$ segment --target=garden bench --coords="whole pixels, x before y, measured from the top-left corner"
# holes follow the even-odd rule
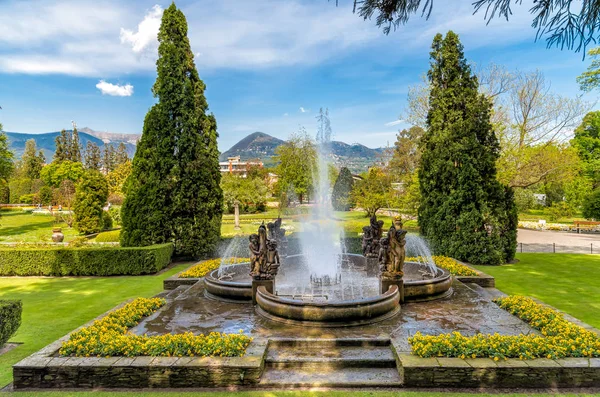
[[[573,223],[578,234],[582,230],[593,231],[597,230],[600,225],[600,222],[590,221],[577,221]]]

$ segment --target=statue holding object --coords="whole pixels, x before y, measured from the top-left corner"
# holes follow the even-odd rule
[[[406,243],[406,237],[407,231],[402,229],[402,223],[396,220],[389,230],[386,237],[380,241],[380,246],[381,246],[378,259],[379,259],[381,274],[382,278],[391,279],[401,279],[403,276],[403,268],[406,255],[406,251],[405,247]]]
[[[273,280],[277,274],[280,264],[276,240],[269,240],[267,237],[267,229],[263,223],[258,230],[258,234],[252,234],[249,238],[250,263],[251,269],[250,276],[255,280]]]
[[[287,250],[288,242],[286,235],[285,237],[286,230],[282,228],[282,218],[278,217],[276,220],[267,224],[268,232],[268,239],[276,241],[278,246],[278,250],[284,258],[287,254]]]
[[[370,218],[370,225],[363,227],[363,237],[362,244],[363,256],[373,258],[378,258],[379,253],[380,249],[380,242],[382,238],[383,232],[383,221],[378,221],[376,215]]]

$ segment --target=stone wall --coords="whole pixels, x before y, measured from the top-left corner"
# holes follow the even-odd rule
[[[477,284],[484,288],[495,288],[495,278],[485,273],[478,270],[470,265],[454,259],[459,263],[477,272],[477,276],[455,276],[456,279],[464,283],[472,283]]]

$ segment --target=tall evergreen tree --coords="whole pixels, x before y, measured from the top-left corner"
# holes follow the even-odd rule
[[[212,114],[207,114],[208,105],[204,95],[205,86],[198,74],[187,35],[187,23],[184,14],[172,4],[164,12],[158,36],[159,45],[157,65],[158,76],[152,92],[159,99],[146,116],[142,137],[138,145],[133,162],[133,170],[128,182],[126,199],[122,208],[121,244],[138,246],[169,241],[173,241],[178,255],[198,257],[212,252],[220,236],[223,200],[218,159],[216,120]]]
[[[333,187],[332,196],[332,202],[333,208],[337,211],[349,211],[351,207],[351,201],[350,197],[352,189],[354,182],[352,175],[350,171],[347,167],[342,167]]]
[[[105,173],[107,174],[115,169],[115,153],[114,146],[108,143],[104,145],[104,149],[102,161],[102,165]]]
[[[85,165],[87,169],[91,169],[99,171],[102,167],[101,151],[97,144],[91,141],[88,141],[86,146],[85,155]]]
[[[55,139],[55,153],[53,159],[55,161],[61,162],[66,160],[70,160],[71,140],[71,136],[63,129],[60,133]]]
[[[21,163],[23,168],[22,172],[24,177],[32,179],[40,179],[40,172],[45,162],[45,157],[42,151],[37,151],[35,139],[30,139],[26,141],[25,149],[21,159]]]
[[[114,158],[115,167],[117,167],[129,161],[129,158],[126,146],[122,141],[118,146],[115,153]]]
[[[88,170],[77,185],[73,207],[75,226],[81,234],[87,234],[99,232],[103,229],[103,217],[104,213],[103,208],[106,203],[108,195],[108,185],[106,179],[99,171],[93,170]]]
[[[491,104],[487,98],[478,92],[479,82],[471,72],[463,53],[463,48],[457,35],[450,30],[444,39],[440,33],[434,38],[431,55],[431,67],[428,73],[431,90],[427,120],[427,129],[421,140],[422,155],[419,176],[421,203],[419,210],[419,222],[422,232],[430,241],[437,254],[450,256],[476,264],[499,264],[513,259],[516,246],[516,209],[511,189],[503,187],[496,179],[496,161],[499,156],[499,143],[490,121]]]
[[[71,144],[69,152],[70,152],[70,156],[69,160],[75,162],[82,162],[82,158],[81,153],[82,150],[77,129],[78,128],[74,128],[71,134]]]

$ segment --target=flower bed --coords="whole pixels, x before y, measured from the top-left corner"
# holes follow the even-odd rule
[[[478,274],[476,271],[458,262],[452,258],[444,256],[432,256],[435,265],[439,267],[449,271],[452,275],[459,276],[477,276]],[[418,257],[407,257],[406,261],[413,261],[419,262],[423,260]]]
[[[223,334],[215,332],[205,335],[195,335],[190,332],[182,334],[168,334],[156,336],[138,335],[128,333],[128,329],[138,324],[142,318],[153,313],[166,303],[165,299],[157,298],[139,298],[112,312],[103,318],[94,322],[91,326],[83,328],[71,334],[69,340],[64,342],[58,353],[62,356],[88,357],[123,356],[129,357],[142,356],[165,356],[169,357],[196,356],[202,357],[207,356],[234,357],[243,356],[252,338],[242,334]]]
[[[423,335],[419,332],[409,339],[413,354],[422,357],[453,357],[468,358],[487,357],[495,360],[511,358],[527,359],[542,358],[551,359],[573,357],[600,357],[600,337],[594,333],[564,319],[561,313],[537,303],[530,298],[519,296],[511,296],[494,300],[499,306],[520,318],[536,329],[540,331],[542,335],[526,335],[508,336],[496,334],[477,334],[470,337],[462,335],[458,332],[433,336],[429,335]]]
[[[204,277],[208,273],[213,270],[218,269],[222,261],[222,258],[217,258],[213,259],[207,260],[196,265],[179,274],[178,278],[197,278]],[[232,264],[247,263],[251,260],[248,258],[231,258],[223,260],[225,264]]]
[[[574,227],[573,225],[557,223],[543,223],[528,221],[518,221],[518,228],[528,229],[533,230],[541,230],[564,231],[571,231]]]

